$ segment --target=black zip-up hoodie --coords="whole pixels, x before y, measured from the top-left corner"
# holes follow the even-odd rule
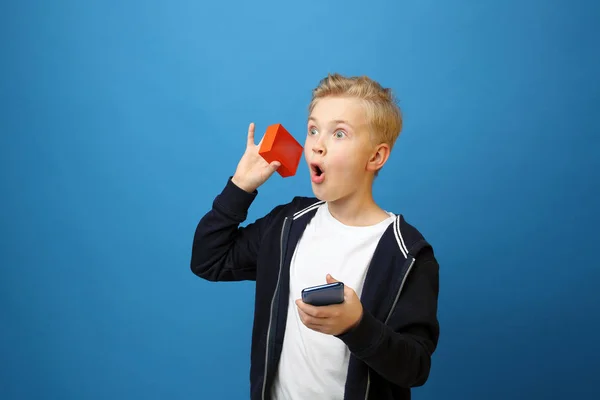
[[[439,267],[431,247],[417,230],[398,215],[385,231],[376,248],[366,276],[361,297],[363,317],[355,328],[337,337],[347,345],[351,353],[344,395],[344,400],[365,399],[396,399],[407,400],[411,398],[410,388],[423,385],[428,378],[431,366],[431,357],[437,345],[439,334],[437,311],[439,280]],[[191,255],[191,268],[194,274],[209,281],[231,281],[256,280],[255,309],[251,347],[250,394],[252,400],[270,400],[270,391],[282,348],[288,305],[289,281],[289,267],[295,247],[305,228],[322,202],[315,198],[295,197],[287,204],[277,206],[267,215],[244,227],[239,225],[246,220],[248,210],[258,192],[248,193],[233,184],[230,178],[222,191],[214,200],[212,209],[202,218],[196,228]]]

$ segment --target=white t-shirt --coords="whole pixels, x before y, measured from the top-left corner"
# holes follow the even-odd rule
[[[344,225],[333,217],[325,202],[317,210],[298,243],[290,265],[289,304],[282,352],[272,391],[273,398],[277,400],[334,399],[343,399],[345,382],[350,354],[348,349],[342,341],[334,336],[316,332],[306,327],[300,319],[295,301],[300,298],[302,289],[308,287],[326,283],[326,277],[328,273],[354,290],[360,298],[366,273],[374,251],[383,233],[396,216],[391,213],[389,218],[373,226],[357,227]]]

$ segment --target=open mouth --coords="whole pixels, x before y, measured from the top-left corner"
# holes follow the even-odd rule
[[[310,168],[311,166],[312,177],[312,181],[315,183],[322,183],[324,179],[324,171],[321,165],[315,163],[311,163]]]
[[[323,170],[321,166],[313,163],[312,165],[311,163],[311,169],[315,175],[319,177],[320,176],[323,174]]]

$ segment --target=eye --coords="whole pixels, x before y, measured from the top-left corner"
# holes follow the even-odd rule
[[[336,138],[341,139],[346,136],[346,134],[343,130],[339,130],[335,132],[334,135]]]
[[[314,127],[310,127],[312,128],[309,128],[308,134],[311,135],[316,135],[318,132],[316,128]]]

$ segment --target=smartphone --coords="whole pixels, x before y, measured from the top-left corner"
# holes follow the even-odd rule
[[[306,288],[302,290],[302,302],[316,306],[320,306],[343,303],[344,299],[344,284],[341,282],[334,282],[336,283],[325,284]]]

